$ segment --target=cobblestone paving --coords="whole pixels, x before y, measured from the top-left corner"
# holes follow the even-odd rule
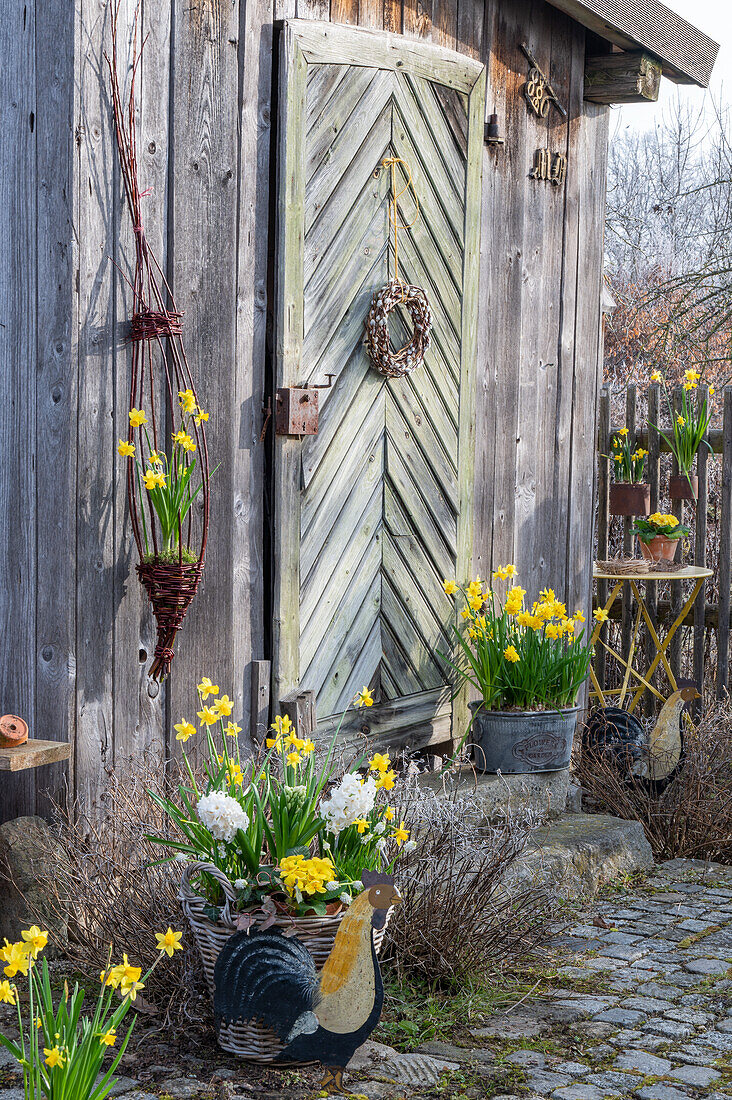
[[[678,860],[660,866],[641,885],[614,890],[580,914],[552,945],[560,954],[560,988],[463,1030],[455,1043],[448,1034],[404,1055],[378,1043],[368,1043],[351,1063],[347,1086],[372,1100],[383,1097],[490,1098],[501,1100],[536,1097],[554,1100],[601,1100],[630,1097],[643,1100],[732,1100],[732,868]],[[156,1063],[132,1053],[125,1055],[124,1072],[113,1093],[128,1100],[233,1100],[240,1097],[295,1100],[316,1095],[316,1070],[260,1070],[213,1052],[210,1058],[187,1053],[184,1036],[179,1043],[153,1043]],[[23,1091],[10,1057],[0,1050],[0,1100],[23,1100]]]

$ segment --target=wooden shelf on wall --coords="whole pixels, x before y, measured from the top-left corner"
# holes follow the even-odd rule
[[[6,771],[15,772],[69,759],[71,754],[71,744],[67,742],[62,742],[34,739],[29,739],[24,745],[8,748],[0,747],[0,771]]]

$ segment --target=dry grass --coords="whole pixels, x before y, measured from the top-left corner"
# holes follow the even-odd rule
[[[497,825],[480,825],[480,812],[469,796],[441,801],[423,791],[411,798],[410,821],[417,821],[418,848],[399,866],[397,883],[404,902],[395,912],[389,926],[388,956],[400,976],[426,981],[430,987],[454,988],[483,979],[517,956],[523,959],[546,934],[554,916],[554,905],[548,892],[539,886],[507,892],[502,885],[507,868],[523,850],[537,821],[511,815]]]
[[[711,705],[697,729],[687,724],[683,760],[675,776],[665,790],[655,792],[641,779],[621,774],[611,756],[585,748],[580,758],[577,777],[583,788],[591,810],[641,822],[657,860],[682,857],[717,861],[732,865],[732,704],[728,701]]]
[[[69,941],[55,943],[59,955],[93,986],[106,963],[110,946],[115,960],[124,953],[145,971],[158,956],[154,932],[164,932],[168,926],[183,930],[184,950],[160,965],[147,983],[142,1007],[158,1017],[164,1026],[179,1026],[195,1021],[198,1027],[210,1014],[198,953],[177,899],[180,864],[154,865],[164,851],[145,837],[149,830],[164,834],[169,830],[161,813],[145,792],[148,788],[162,793],[166,785],[158,760],[144,759],[121,778],[111,775],[105,793],[105,820],[101,823],[90,818],[79,805],[70,809],[57,808],[50,843],[52,850],[46,854],[47,866],[54,866],[48,905],[59,915],[69,914]]]

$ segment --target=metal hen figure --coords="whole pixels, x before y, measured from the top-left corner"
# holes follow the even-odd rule
[[[365,870],[362,875],[364,889],[354,900],[340,924],[331,953],[319,975],[309,950],[295,938],[284,938],[278,930],[236,934],[225,944],[216,963],[214,1006],[217,1024],[257,1019],[274,1031],[285,1045],[277,1060],[282,1062],[319,1060],[327,1070],[321,1087],[330,1094],[350,1095],[342,1084],[342,1073],[358,1047],[364,1043],[379,1022],[383,1001],[383,985],[373,941],[373,928],[383,928],[389,908],[402,900],[393,886],[393,877]]]

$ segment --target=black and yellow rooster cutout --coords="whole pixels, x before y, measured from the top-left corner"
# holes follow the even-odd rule
[[[259,1019],[285,1043],[277,1061],[320,1061],[327,1070],[321,1087],[328,1093],[349,1095],[342,1084],[342,1073],[358,1047],[364,1043],[379,1022],[383,1003],[383,985],[373,939],[373,929],[383,929],[389,908],[401,901],[390,876],[365,870],[362,875],[364,889],[354,900],[341,922],[331,951],[319,975],[310,952],[298,939],[284,937],[277,929],[235,934],[223,948],[216,963],[214,1005],[217,1024]]]

